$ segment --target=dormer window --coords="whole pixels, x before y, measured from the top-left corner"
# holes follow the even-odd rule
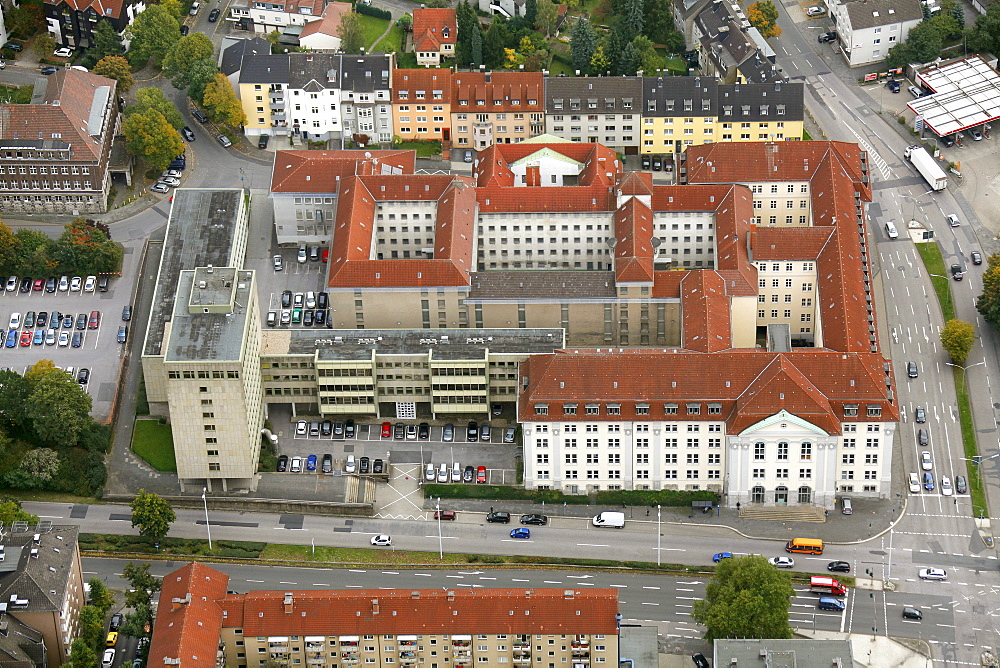
[[[499,106],[503,104],[503,100],[495,99],[494,98],[493,103],[495,106]]]
[[[530,99],[529,97],[528,101],[528,105],[532,105],[533,106],[538,104],[538,103],[537,99]]]
[[[563,108],[563,99],[553,99],[553,108],[556,110],[562,110]]]
[[[563,409],[564,415],[576,415],[577,411],[577,404],[573,403],[571,404],[564,404]]]
[[[422,90],[418,90],[415,92],[417,100],[418,99],[426,99],[426,91]]]
[[[750,115],[751,111],[751,106],[749,105],[743,105],[741,106],[742,116],[746,116]]]
[[[856,417],[858,414],[858,408],[859,408],[857,404],[844,404],[844,417]]]
[[[407,100],[408,98],[408,90],[399,90],[398,93],[399,99],[403,100]]]
[[[632,105],[633,101],[632,98],[624,98],[623,97],[622,102],[623,109],[632,109]]]

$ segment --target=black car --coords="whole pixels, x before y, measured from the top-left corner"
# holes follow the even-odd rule
[[[32,278],[28,277],[23,277],[20,282],[19,291],[22,293],[26,293],[30,292],[33,280]]]
[[[949,148],[954,146],[955,142],[953,138],[949,135],[950,136],[945,136],[939,137],[939,142],[944,146]]]
[[[828,563],[827,570],[833,572],[838,572],[849,573],[851,569],[850,563],[845,561],[836,561]]]
[[[290,308],[292,301],[292,292],[289,290],[284,290],[281,295],[281,304],[282,308]]]
[[[303,317],[303,326],[313,326],[315,313],[313,309],[305,309]]]
[[[184,126],[182,129],[182,134],[185,139],[190,142],[196,139],[195,135],[189,126]]]
[[[922,620],[922,611],[916,608],[906,606],[903,608],[902,617],[905,619],[914,620],[918,621]]]
[[[8,50],[15,52],[19,52],[23,51],[23,45],[19,43],[10,41],[4,44],[2,48]]]
[[[697,668],[710,668],[710,664],[706,658],[703,654],[699,652],[692,655],[692,659],[694,663]]]
[[[88,317],[86,313],[82,313],[77,316],[76,327],[77,330],[85,330],[87,327]]]
[[[131,317],[131,305],[124,305],[122,312],[122,320],[126,322],[130,321]]]
[[[367,457],[361,457],[359,461],[359,473],[364,474],[368,474],[370,471],[370,459]]]
[[[475,478],[475,467],[470,465],[465,467],[463,474],[463,483],[473,483]]]
[[[959,494],[964,494],[968,492],[966,478],[960,475],[955,477],[955,491]]]
[[[950,272],[952,276],[955,281],[959,281],[963,280],[964,274],[962,267],[958,264],[952,264],[950,268]]]
[[[332,472],[332,454],[324,454],[322,459],[321,468],[321,473],[327,474]]]
[[[286,472],[288,464],[288,459],[289,459],[287,455],[280,455],[277,461],[276,472]]]
[[[837,38],[837,33],[834,31],[822,33],[818,36],[818,43],[825,43],[835,41]]]
[[[658,155],[652,157],[652,171],[662,171],[663,162],[662,157]]]
[[[123,614],[119,613],[115,613],[112,617],[110,623],[110,631],[115,631],[119,630],[121,626],[124,622],[124,618]]]
[[[84,385],[88,383],[89,379],[90,372],[88,368],[81,368],[78,373],[77,380],[80,385]]]
[[[317,309],[315,315],[315,325],[319,326],[326,324],[327,312],[325,309]]]
[[[186,160],[174,160],[169,164],[168,168],[170,169],[179,170],[183,171],[186,167]]]
[[[397,440],[403,440],[405,437],[405,423],[396,423],[394,426],[393,438]]]
[[[487,514],[486,518],[487,522],[494,523],[501,523],[506,524],[510,522],[510,513],[502,511],[496,511]]]
[[[211,11],[208,18],[208,21],[213,23],[218,21],[218,19],[221,13],[220,9],[216,8]]]
[[[648,153],[641,156],[641,170],[649,170],[651,166],[651,157]]]
[[[189,33],[190,29],[189,25],[183,24],[180,27],[180,32],[181,36],[185,36]]]
[[[128,329],[128,325],[120,325],[117,335],[117,343],[123,344],[127,342]]]
[[[46,280],[45,291],[49,293],[54,293],[56,290],[56,277],[51,277]]]
[[[375,459],[373,463],[373,467],[372,472],[375,474],[380,474],[384,473],[384,463],[382,459]]]
[[[196,109],[191,112],[193,117],[201,123],[206,125],[209,121],[208,117],[200,110]]]
[[[477,442],[479,438],[479,429],[477,423],[473,421],[470,421],[467,426],[467,440],[470,442]]]
[[[501,403],[497,402],[491,403],[491,412],[493,416],[501,416],[503,408]]]
[[[430,432],[429,423],[423,422],[418,425],[418,438],[421,440],[428,440]]]
[[[355,438],[356,434],[356,429],[355,422],[352,418],[345,421],[345,438],[350,439]]]
[[[326,309],[329,305],[328,296],[328,292],[319,292],[316,297],[317,301],[317,309]]]
[[[328,420],[324,420],[321,424],[321,436],[331,436],[333,429],[333,425],[332,421]]]
[[[44,311],[40,311],[37,315],[35,319],[35,327],[42,328],[47,324],[48,320],[48,312]]]
[[[533,525],[542,526],[547,525],[548,521],[547,516],[540,514],[528,514],[520,516],[520,523],[523,525]]]
[[[52,66],[45,66],[40,69],[40,74],[47,76],[54,74],[59,71],[59,68]]]
[[[109,287],[109,282],[110,280],[108,276],[101,276],[98,280],[98,288],[99,292],[107,292]]]
[[[971,260],[974,265],[982,265],[982,254],[978,251],[971,251]]]
[[[258,149],[266,149],[268,145],[269,141],[269,135],[263,134],[258,137]]]
[[[83,336],[82,332],[75,332],[73,336],[71,344],[73,348],[78,348],[82,346],[83,340]]]

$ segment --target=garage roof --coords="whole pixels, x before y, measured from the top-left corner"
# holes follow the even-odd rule
[[[916,114],[922,116],[927,126],[941,137],[1000,118],[1000,74],[986,63],[979,55],[942,64],[917,73],[917,79],[934,94],[913,100],[907,106]]]

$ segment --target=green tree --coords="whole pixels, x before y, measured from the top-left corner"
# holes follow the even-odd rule
[[[777,8],[771,0],[760,0],[748,8],[747,17],[752,26],[758,29],[763,37],[767,39],[780,36],[781,32],[781,28],[777,26],[778,14]]]
[[[240,127],[246,124],[246,117],[241,104],[234,91],[229,81],[223,74],[218,73],[213,80],[206,85],[203,96],[203,103],[212,118],[234,127]]]
[[[20,248],[13,231],[7,226],[0,221],[0,275],[14,275],[18,267]]]
[[[351,54],[360,53],[362,48],[366,46],[364,36],[364,30],[361,21],[360,14],[352,12],[345,15],[337,29],[337,35],[340,39],[340,51],[344,53]]]
[[[162,0],[159,4],[163,7],[173,16],[180,21],[182,21],[182,17],[186,12],[186,11],[180,0]]]
[[[141,637],[149,633],[145,630],[153,625],[154,617],[154,612],[151,602],[140,602],[133,607],[130,612],[126,613],[124,622],[120,629],[120,633],[128,637]]]
[[[126,148],[133,154],[146,160],[153,169],[161,170],[166,168],[176,155],[184,151],[184,145],[176,130],[163,116],[159,111],[152,109],[145,112],[134,113],[128,116],[122,126],[122,133],[126,139]]]
[[[190,98],[199,104],[203,104],[203,99],[206,86],[214,80],[219,71],[214,61],[210,58],[206,58],[192,63],[187,75],[188,84],[187,93]]]
[[[97,274],[116,271],[120,266],[124,251],[120,245],[110,240],[104,232],[96,227],[87,225],[84,219],[78,219],[65,226],[64,231],[55,244],[53,252],[59,263],[60,267],[68,273]]]
[[[960,365],[964,364],[974,344],[975,338],[975,330],[973,324],[957,319],[950,319],[940,333],[942,346],[950,355],[954,363]]]
[[[137,15],[134,22],[125,30],[131,41],[127,56],[130,63],[134,66],[139,67],[150,61],[158,65],[180,38],[180,25],[178,19],[163,5],[155,4],[148,7]]]
[[[397,18],[396,24],[401,27],[402,30],[407,32],[412,30],[412,15],[408,13],[404,13],[398,20]]]
[[[125,110],[125,116],[127,117],[134,113],[143,113],[153,110],[159,111],[169,124],[176,129],[181,129],[185,124],[180,112],[172,101],[168,99],[160,88],[151,87],[140,88],[136,93],[136,103]]]
[[[590,73],[591,62],[598,45],[597,32],[586,18],[579,18],[572,28],[570,35],[571,63],[575,70],[582,74]]]
[[[619,21],[616,27],[622,39],[622,43],[630,42],[638,35],[643,34],[644,24],[643,0],[623,0],[622,5],[622,11],[620,15]]]
[[[659,70],[666,68],[666,59],[657,52],[654,44],[646,35],[640,35],[634,39],[632,44],[638,55],[640,66],[646,76],[652,76]]]
[[[530,27],[535,25],[538,9],[538,0],[525,0],[523,17],[525,25]]]
[[[26,522],[30,525],[37,525],[39,521],[39,517],[27,512],[22,509],[19,501],[9,498],[0,503],[0,521],[3,525],[9,527],[14,521],[22,521]]]
[[[103,631],[104,627],[104,613],[96,607],[89,605],[84,605],[80,610],[78,617],[78,638],[83,639],[89,647],[96,648],[104,639]]]
[[[608,72],[612,65],[610,58],[605,54],[605,45],[601,42],[594,51],[590,61],[589,69],[592,74]]]
[[[471,40],[471,60],[470,64],[473,68],[477,68],[484,62],[483,57],[483,35],[481,30],[477,27],[473,32]]]
[[[41,231],[22,228],[16,231],[14,235],[19,246],[21,258],[17,274],[24,276],[40,276],[51,275],[56,267],[56,263],[51,258],[51,252],[53,241]]]
[[[32,390],[31,385],[24,377],[13,371],[0,371],[0,385],[4,386],[0,396],[0,425],[9,428],[13,428],[26,431],[30,423],[30,418],[24,409]]]
[[[169,531],[171,523],[177,518],[169,503],[154,493],[141,489],[130,505],[132,510],[132,527],[138,527],[141,536],[157,539],[165,537]]]
[[[117,82],[117,91],[122,97],[131,89],[134,84],[134,79],[132,74],[131,67],[126,58],[119,56],[105,56],[95,64],[92,70],[93,73],[113,79]]]
[[[97,27],[94,33],[93,45],[89,52],[96,62],[107,56],[124,56],[125,50],[120,35],[109,21],[105,20],[99,20]]]
[[[503,50],[507,48],[510,36],[507,22],[499,17],[494,17],[494,20],[483,37],[483,43],[482,47],[483,63],[490,69],[498,69],[502,67],[505,55]]]
[[[125,606],[130,608],[137,609],[141,606],[145,606],[150,612],[149,622],[152,621],[152,613],[151,602],[156,593],[160,591],[162,582],[150,573],[150,563],[139,564],[131,562],[123,568],[122,577],[130,582],[130,586],[125,596]],[[129,634],[124,635],[131,635],[137,638],[139,634]]]
[[[63,446],[75,446],[81,433],[91,421],[89,414],[92,407],[92,397],[66,374],[48,373],[33,383],[32,390],[24,408],[32,416],[33,432],[41,443]]]
[[[789,574],[775,568],[758,554],[723,560],[716,566],[715,575],[707,587],[705,598],[694,602],[692,619],[706,627],[705,640],[731,638],[754,639],[789,639],[792,635],[788,620],[790,600],[794,593]]]
[[[995,253],[987,257],[987,262],[983,277],[983,291],[977,299],[976,307],[985,320],[995,327],[1000,327],[1000,254]]]
[[[964,31],[965,25],[965,16],[963,8],[959,3],[954,0],[946,0],[942,4],[942,11],[947,11],[955,21],[960,31]]]
[[[90,589],[88,603],[100,610],[105,614],[114,606],[115,600],[114,595],[101,579],[97,577],[92,577],[88,582]]]
[[[212,56],[214,51],[214,46],[210,38],[202,33],[190,33],[179,40],[163,60],[162,67],[165,76],[171,79],[175,88],[186,89],[190,83],[189,74],[194,64]]]
[[[630,76],[634,76],[641,67],[641,57],[636,48],[634,41],[625,43],[624,47],[619,52],[619,56],[616,60],[616,74]]]
[[[550,37],[555,31],[558,18],[558,6],[550,0],[540,0],[537,6],[536,16],[533,24],[535,28],[543,33],[546,38]]]
[[[672,13],[670,0],[644,0],[643,7],[643,34],[650,38],[653,43],[665,43],[670,32],[674,31],[674,21]]]
[[[38,55],[42,57],[48,57],[52,55],[56,47],[56,39],[48,33],[35,37],[33,48]]]
[[[986,13],[978,16],[971,28],[966,31],[966,45],[971,52],[988,52],[995,53],[1000,51],[1000,3],[992,3],[988,5]]]
[[[456,60],[461,67],[471,65],[473,32],[480,32],[478,19],[474,10],[467,0],[464,0],[457,5],[456,12],[458,30],[456,48]]]
[[[39,32],[44,24],[44,14],[42,4],[37,4],[24,2],[5,13],[6,26],[12,36],[16,36],[22,39],[27,39]]]
[[[35,448],[25,454],[20,463],[20,467],[30,475],[41,481],[51,481],[55,476],[58,471],[60,464],[59,456],[57,452],[49,448]]]
[[[97,668],[97,653],[93,646],[81,637],[77,637],[73,642],[71,646],[70,663],[71,668]]]

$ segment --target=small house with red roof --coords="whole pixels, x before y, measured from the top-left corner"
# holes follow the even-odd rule
[[[440,66],[442,59],[454,57],[458,32],[456,10],[452,8],[419,8],[413,10],[413,49],[416,55],[417,65],[424,67],[436,67]]]

